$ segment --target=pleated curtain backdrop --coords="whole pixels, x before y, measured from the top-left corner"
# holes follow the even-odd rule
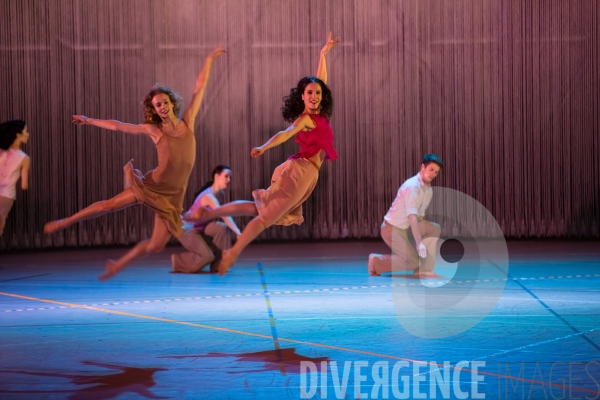
[[[252,0],[177,0],[2,0],[0,8],[0,86],[3,100],[0,119],[26,119],[32,137],[24,150],[31,156],[30,190],[19,192],[0,243],[0,249],[129,244],[150,236],[153,220],[151,211],[140,205],[77,224],[55,235],[43,235],[44,222],[65,217],[94,202],[113,197],[123,189],[122,166],[133,157],[136,168],[147,171],[157,165],[156,151],[150,139],[70,123],[72,114],[142,123],[141,99],[156,82],[173,88],[188,101],[206,56],[216,45],[225,44],[229,54],[216,60],[195,128],[198,143],[197,158],[186,197],[187,207],[216,164],[228,164],[234,172],[227,199],[251,199],[251,190],[268,187],[273,169],[298,149],[292,141],[267,152],[262,158],[251,159],[250,150],[287,126],[280,115],[281,99],[304,75],[315,74],[320,50],[330,30],[343,39],[328,55],[329,84],[336,100],[332,122],[339,159],[322,167],[319,183],[304,207],[305,223],[300,226],[271,228],[260,239],[325,239],[378,237],[381,221],[402,182],[417,172],[423,153],[438,153],[447,165],[434,184],[463,192],[485,205],[508,237],[599,237],[600,201],[600,152],[599,137],[600,5],[595,1],[531,0],[353,0]],[[444,234],[463,235],[444,225]]]

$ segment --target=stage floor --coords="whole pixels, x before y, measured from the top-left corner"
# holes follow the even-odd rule
[[[181,249],[171,246],[163,253],[137,263],[106,283],[96,281],[105,260],[125,253],[125,248],[73,250],[0,254],[0,399],[132,399],[155,398],[192,399],[266,399],[301,398],[301,387],[312,398],[378,398],[482,398],[491,399],[600,398],[600,247],[599,242],[509,241],[510,265],[503,292],[491,311],[467,331],[449,337],[427,338],[411,335],[399,321],[403,305],[411,306],[397,289],[432,286],[428,295],[435,296],[437,281],[423,282],[401,274],[374,277],[367,274],[367,254],[386,251],[383,243],[372,241],[341,242],[252,244],[225,278],[206,273],[189,275],[169,273],[171,253]],[[445,285],[447,292],[468,296],[471,303],[486,302],[492,279],[493,268],[481,268],[477,277],[481,282],[466,291],[456,279]],[[455,321],[429,320],[431,331],[442,331]]]

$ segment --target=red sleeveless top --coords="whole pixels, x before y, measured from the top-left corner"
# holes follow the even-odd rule
[[[296,136],[295,142],[300,146],[299,153],[292,155],[287,159],[310,158],[317,154],[322,150],[326,152],[325,160],[336,160],[338,157],[337,153],[333,145],[334,137],[330,124],[326,117],[319,114],[308,114],[311,119],[315,122],[316,127],[310,131],[300,131]]]

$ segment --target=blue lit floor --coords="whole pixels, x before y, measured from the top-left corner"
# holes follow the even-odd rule
[[[600,247],[597,242],[509,241],[511,260],[505,289],[489,315],[471,329],[450,337],[429,339],[412,336],[399,322],[396,313],[402,306],[392,292],[398,287],[422,284],[417,280],[391,276],[370,277],[366,268],[368,253],[385,251],[380,242],[342,242],[252,245],[224,279],[212,274],[169,274],[169,254],[180,249],[172,247],[162,254],[137,263],[106,284],[97,281],[104,259],[121,255],[126,249],[74,250],[0,255],[0,399],[133,399],[154,398],[193,399],[270,399],[301,398],[301,386],[314,398],[353,398],[361,392],[365,398],[477,398],[479,393],[487,399],[600,398]],[[257,263],[262,265],[275,321],[272,329]],[[484,283],[467,293],[475,304],[488,294]],[[433,329],[444,330],[444,321],[433,321]],[[275,350],[274,331],[278,337],[280,351]],[[301,370],[308,371],[302,386]]]

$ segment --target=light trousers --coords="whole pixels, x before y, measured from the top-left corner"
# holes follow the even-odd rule
[[[370,261],[369,269],[374,271],[378,274],[386,272],[406,270],[419,270],[425,272],[429,272],[434,270],[436,253],[436,246],[441,230],[440,226],[436,223],[429,222],[423,219],[419,219],[418,228],[427,251],[427,256],[420,260],[416,250],[416,246],[412,238],[412,234],[409,229],[401,229],[384,222],[381,227],[381,235],[384,241],[392,250],[392,254],[371,254]]]

